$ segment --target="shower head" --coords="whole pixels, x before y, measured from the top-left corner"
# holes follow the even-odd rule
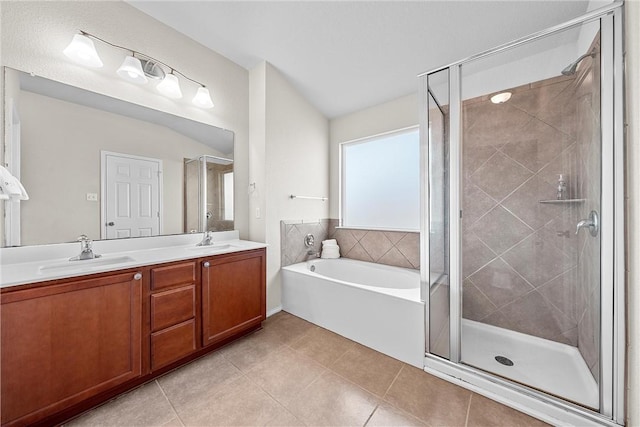
[[[575,74],[578,64],[584,59],[588,57],[594,57],[596,53],[594,49],[592,51],[588,53],[581,56],[575,61],[562,70],[561,74],[566,76],[570,76]]]

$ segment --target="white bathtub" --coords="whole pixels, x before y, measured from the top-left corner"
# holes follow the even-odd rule
[[[420,299],[420,280],[419,271],[341,258],[333,260],[321,259],[295,264],[282,268],[282,298],[284,310],[334,332],[395,358],[422,369],[424,358],[424,304]]]

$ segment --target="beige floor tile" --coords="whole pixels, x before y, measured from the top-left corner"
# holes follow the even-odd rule
[[[548,424],[494,401],[474,393],[472,395],[467,424],[470,427],[496,427],[500,426],[509,427],[538,427],[547,426]]]
[[[265,425],[267,427],[304,427],[305,425],[304,423],[287,410],[285,410]]]
[[[221,349],[220,352],[224,357],[242,371],[246,371],[250,369],[257,363],[263,360],[271,353],[279,350],[284,345],[284,341],[276,334],[272,333],[267,329],[263,329],[253,333]]]
[[[325,371],[321,377],[300,393],[297,398],[287,405],[288,409],[299,419],[308,425],[319,426],[363,426],[378,404],[378,399],[373,395],[329,371]]]
[[[275,320],[264,327],[267,332],[275,335],[280,339],[287,344],[291,344],[298,340],[312,330],[316,329],[319,327],[305,320],[285,312],[281,312],[280,316]]]
[[[158,382],[169,400],[176,407],[180,407],[193,400],[201,398],[208,395],[214,394],[226,385],[242,376],[240,371],[220,354],[216,352],[208,355],[159,378]]]
[[[397,407],[415,416],[430,425],[437,426],[464,426],[471,392],[460,387],[430,375],[419,369],[404,365],[397,378],[385,396],[385,400]]]
[[[387,404],[380,404],[376,409],[374,413],[366,424],[366,427],[407,426],[426,426],[426,424],[399,409]]]
[[[287,410],[246,377],[242,376],[224,387],[216,395],[211,395],[206,399],[191,402],[182,407],[176,409],[185,426],[250,426],[265,425],[271,421],[285,417]]]
[[[340,375],[359,385],[379,397],[383,397],[385,393],[397,375],[404,363],[359,344],[356,344],[334,363],[329,367],[334,371]]]
[[[272,353],[262,361],[246,372],[247,377],[253,381],[278,401],[283,404],[290,402],[301,391],[314,381],[325,369],[323,366],[290,348],[285,346],[278,351]]]
[[[175,417],[170,420],[161,426],[164,427],[184,427],[184,425],[176,415]]]
[[[294,316],[289,313],[284,311],[280,311],[280,312],[274,314],[264,320],[262,325],[264,329],[268,327],[275,322],[284,318]]]
[[[164,396],[157,383],[153,381],[104,404],[65,424],[67,426],[160,426],[175,419],[175,414],[170,404]]]
[[[347,351],[356,344],[350,340],[323,328],[318,328],[312,330],[294,343],[292,345],[293,348],[325,366],[329,366],[337,360]]]

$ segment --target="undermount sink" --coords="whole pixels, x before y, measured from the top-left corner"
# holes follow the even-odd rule
[[[197,246],[188,248],[189,251],[206,252],[213,252],[226,250],[231,249],[238,248],[238,246],[230,244],[214,244],[210,245],[202,246]]]
[[[136,260],[129,256],[119,256],[115,257],[104,257],[85,260],[79,260],[71,261],[69,260],[47,265],[43,265],[39,267],[39,273],[45,273],[58,272],[91,270],[108,266],[126,263],[134,261]]]

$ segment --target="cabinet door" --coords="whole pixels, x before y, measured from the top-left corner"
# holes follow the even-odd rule
[[[265,319],[265,253],[264,249],[243,253],[217,256],[203,263],[202,274],[203,334],[203,345],[210,345],[258,325]]]
[[[1,348],[0,352],[2,424],[28,424],[141,375],[141,303],[142,279],[134,279],[134,273],[121,273],[98,278],[81,280],[26,289],[3,292],[1,296]]]

